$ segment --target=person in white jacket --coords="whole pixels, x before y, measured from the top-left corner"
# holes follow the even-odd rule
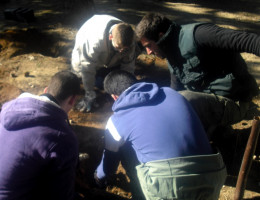
[[[75,44],[72,54],[72,71],[79,76],[82,80],[85,92],[84,98],[77,104],[76,108],[82,112],[88,112],[90,111],[96,96],[94,89],[98,70],[103,68],[114,69],[111,67],[117,67],[133,74],[135,65],[136,53],[135,51],[136,47],[135,34],[130,24],[125,23],[121,20],[115,17],[108,15],[95,15],[84,23],[77,33],[76,35]]]

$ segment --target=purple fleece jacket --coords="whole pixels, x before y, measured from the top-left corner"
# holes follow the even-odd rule
[[[29,95],[29,97],[20,97],[3,105],[0,117],[0,200],[9,200],[13,199],[18,200],[45,199],[66,200],[73,199],[74,191],[74,186],[75,170],[78,159],[78,145],[76,137],[68,123],[67,114],[59,107],[49,100],[44,101],[33,95]]]

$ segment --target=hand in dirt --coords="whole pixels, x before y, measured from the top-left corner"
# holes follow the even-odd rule
[[[86,91],[85,94],[85,96],[77,103],[76,108],[78,110],[81,112],[90,112],[92,108],[93,105],[97,106],[96,102],[95,104],[96,95],[95,91]]]

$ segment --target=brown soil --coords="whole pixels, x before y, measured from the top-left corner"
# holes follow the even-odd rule
[[[224,27],[254,32],[260,34],[260,0],[232,0],[228,1],[220,0],[177,0],[173,1],[153,0],[124,0],[120,3],[116,0],[95,0],[93,4],[86,0],[84,7],[78,4],[67,10],[61,1],[45,0],[6,0],[0,2],[0,79],[0,105],[7,101],[16,97],[22,92],[30,92],[34,94],[40,94],[43,90],[53,74],[70,66],[70,57],[74,42],[75,34],[82,23],[94,13],[104,13],[116,16],[131,24],[135,25],[146,12],[152,11],[161,12],[179,23],[188,23],[198,21],[205,21],[212,22]],[[81,171],[78,177],[79,192],[90,199],[130,199],[129,180],[125,174],[124,169],[120,166],[111,186],[102,191],[91,186],[93,173],[101,157],[103,146],[103,132],[106,121],[111,114],[112,99],[101,90],[97,90],[100,107],[95,109],[90,113],[80,113],[74,110],[69,113],[70,120],[78,136],[80,145]],[[219,129],[219,134],[214,141],[221,151],[227,166],[229,175],[220,195],[220,200],[228,200],[234,198],[236,182],[243,154],[254,116],[259,116],[259,110],[260,98],[255,98],[252,107],[245,120],[231,127]],[[169,85],[169,75],[165,61],[142,53],[138,58],[136,72],[137,78],[147,78],[163,85]],[[260,176],[259,145],[258,144],[248,179],[244,199],[260,199]],[[3,12],[6,9],[22,7],[33,9],[36,20],[30,23],[12,20],[5,20]],[[260,85],[260,58],[250,54],[242,53],[251,71]]]

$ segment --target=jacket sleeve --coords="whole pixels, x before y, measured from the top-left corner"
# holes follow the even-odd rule
[[[106,126],[105,137],[105,149],[106,149],[113,152],[117,152],[119,149],[124,143],[123,139],[118,132],[111,118],[109,118],[109,119]]]
[[[260,36],[254,33],[250,33],[242,31],[234,30],[220,27],[216,25],[209,23],[205,23],[207,24],[202,24],[195,28],[194,36],[195,40],[198,47],[221,48],[221,49],[230,50],[242,53],[243,52],[252,53],[258,56],[260,56]]]
[[[49,155],[50,162],[49,163],[49,169],[47,177],[51,177],[51,180],[49,180],[48,185],[51,191],[50,191],[53,196],[53,199],[73,199],[74,193],[75,178],[76,168],[78,161],[78,149],[77,142],[75,138],[68,137],[60,138],[59,143],[52,148]]]
[[[95,81],[96,70],[100,64],[99,59],[102,55],[102,40],[100,40],[96,42],[91,42],[91,43],[87,40],[85,41],[77,41],[78,45],[78,47],[74,48],[72,55],[72,65],[75,71],[81,74],[83,84],[84,88],[86,91],[90,91],[94,89]]]
[[[116,173],[120,160],[120,156],[118,152],[113,152],[106,149],[105,149],[103,153],[102,159],[96,170],[96,172],[98,179],[102,179],[101,180],[108,177],[108,176]]]
[[[105,137],[105,148],[101,162],[98,167],[97,170],[97,177],[100,179],[104,178],[108,175],[116,172],[116,170],[120,160],[118,151],[119,149],[123,144],[124,143],[122,139],[112,121],[111,116],[108,121],[106,126]]]

